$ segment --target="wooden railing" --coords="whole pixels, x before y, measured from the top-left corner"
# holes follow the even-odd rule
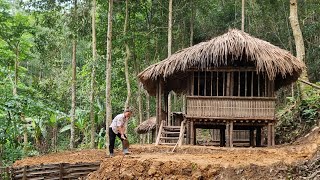
[[[186,112],[187,117],[202,118],[211,118],[240,119],[274,119],[275,113],[275,98],[271,97],[223,97],[219,96],[215,97],[203,96],[187,96],[187,114]]]

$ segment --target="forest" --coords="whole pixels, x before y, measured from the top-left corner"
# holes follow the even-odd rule
[[[132,108],[134,113],[128,129],[128,134],[131,144],[146,143],[146,138],[137,134],[134,129],[143,121],[155,115],[155,98],[148,95],[139,82],[137,76],[145,68],[164,59],[171,54],[185,48],[220,35],[232,28],[241,29],[253,36],[267,41],[298,56],[296,40],[290,21],[290,5],[294,0],[178,0],[174,1],[170,0],[108,0],[0,0],[0,167],[7,166],[24,157],[73,149],[106,149],[106,128],[112,118],[128,107]],[[307,68],[307,79],[315,85],[298,89],[300,82],[279,90],[277,94],[277,114],[276,144],[289,143],[306,133],[317,124],[320,116],[320,101],[319,90],[313,87],[320,85],[320,1],[297,0],[297,12],[305,50],[302,56]],[[172,111],[181,111],[181,96],[175,96],[172,100]],[[172,8],[172,16],[168,17]],[[171,1],[172,7],[168,7]]]

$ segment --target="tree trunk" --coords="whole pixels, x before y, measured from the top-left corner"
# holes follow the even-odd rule
[[[21,115],[21,119],[23,123],[24,121],[23,130],[23,137],[24,141],[23,146],[24,144],[23,148],[23,152],[25,156],[26,155],[28,150],[28,135],[27,131],[28,133],[27,127],[27,123],[24,115],[22,113]]]
[[[16,52],[14,53],[16,53],[15,62],[15,76],[13,90],[13,94],[14,96],[17,95],[18,78],[19,60],[19,45],[17,45],[16,49],[15,47]]]
[[[147,91],[146,94],[146,119],[148,120],[150,117],[150,97]],[[150,144],[150,133],[151,133],[153,132],[148,132],[147,135],[147,143]]]
[[[242,0],[242,17],[241,26],[241,30],[244,31],[245,19],[245,0]]]
[[[168,21],[168,58],[171,55],[172,51],[172,2],[173,4],[172,0],[169,0],[169,13],[168,18],[169,16]],[[171,106],[172,102],[171,101],[172,97],[171,99],[171,91],[168,95],[168,113],[167,111],[168,115],[168,125],[171,125],[171,108],[172,110]]]
[[[72,93],[72,97],[71,114],[71,125],[70,129],[71,133],[70,138],[70,149],[72,149],[74,148],[75,138],[75,119],[76,99],[76,56],[77,38],[77,32],[76,31],[73,38],[72,61],[72,85],[71,89]],[[77,0],[75,0],[74,3],[74,15],[76,18],[77,8]]]
[[[95,120],[94,107],[95,89],[95,83],[96,65],[97,54],[96,45],[96,26],[95,22],[96,16],[96,0],[93,0],[92,5],[92,64],[91,83],[90,102],[90,112],[91,130],[91,138],[90,147],[93,148],[95,147]]]
[[[128,61],[130,57],[130,49],[128,45],[127,40],[125,42],[126,55],[124,64],[125,66],[125,74],[127,89],[127,96],[125,104],[125,109],[129,108],[129,103],[131,95],[130,81],[129,78]],[[128,0],[126,0],[126,11],[124,27],[124,36],[126,37],[128,22]]]
[[[142,94],[141,91],[141,87],[138,79],[137,78],[138,92],[138,98],[137,96],[138,100],[137,98],[138,103],[139,119],[139,124],[141,124],[143,120],[142,110],[142,106],[141,95]],[[140,136],[139,140],[140,144],[143,144],[143,136],[141,133]]]
[[[296,55],[299,60],[304,61],[305,61],[305,48],[304,44],[303,37],[299,24],[298,17],[297,4],[297,0],[290,0],[290,17],[289,17],[292,30],[295,41],[296,49]],[[308,96],[307,95],[305,91],[305,85],[302,83],[300,83],[300,86],[301,98],[304,99]],[[300,77],[302,79],[306,81],[309,81],[307,73],[307,72],[306,68],[302,73]]]
[[[111,78],[112,58],[111,59],[112,52],[112,18],[113,4],[113,0],[109,0],[108,20],[107,40],[107,53],[106,72],[106,145],[108,149],[109,141],[109,125],[112,121],[112,113],[111,94]]]

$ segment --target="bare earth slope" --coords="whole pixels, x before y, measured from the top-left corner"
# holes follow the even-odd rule
[[[176,179],[265,179],[300,179],[307,176],[311,179],[320,179],[320,161],[319,149],[320,141],[320,133],[319,129],[315,129],[305,137],[290,145],[283,145],[270,148],[224,148],[204,146],[184,146],[171,153],[173,147],[148,145],[133,145],[131,148],[132,154],[128,156],[123,156],[119,151],[114,158],[108,158],[104,150],[89,150],[55,153],[39,157],[26,158],[15,163],[14,166],[42,164],[66,162],[72,163],[102,161],[101,165],[99,170],[90,174],[88,179],[151,179],[155,178]]]

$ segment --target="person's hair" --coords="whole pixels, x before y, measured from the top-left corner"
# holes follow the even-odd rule
[[[128,112],[132,113],[132,110],[129,108],[128,108],[124,110],[124,113]]]

